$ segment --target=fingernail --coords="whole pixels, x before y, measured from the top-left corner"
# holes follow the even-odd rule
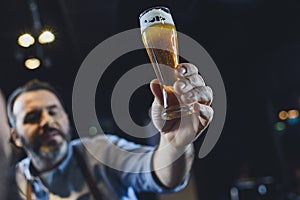
[[[185,83],[181,82],[179,82],[178,85],[180,89],[182,89],[186,86]]]
[[[178,70],[183,76],[185,74],[187,70],[186,69],[184,66],[180,66],[178,69]]]

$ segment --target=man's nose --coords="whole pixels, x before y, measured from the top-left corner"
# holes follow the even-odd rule
[[[45,125],[49,125],[48,126],[53,122],[53,118],[49,113],[47,110],[44,110],[41,114],[40,123],[40,127],[44,127]]]

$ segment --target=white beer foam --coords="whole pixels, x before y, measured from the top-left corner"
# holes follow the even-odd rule
[[[170,13],[168,13],[160,8],[154,8],[150,9],[140,17],[140,22],[141,32],[142,34],[144,30],[150,26],[157,24],[169,24],[174,25],[174,23],[172,17]]]

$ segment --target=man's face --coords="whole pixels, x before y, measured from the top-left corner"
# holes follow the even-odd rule
[[[65,148],[66,144],[70,138],[68,117],[56,95],[47,90],[38,90],[26,92],[16,98],[13,108],[13,114],[15,117],[16,125],[15,129],[17,137],[15,141],[18,146],[22,146],[28,153],[37,158],[52,159],[64,156],[67,150]]]

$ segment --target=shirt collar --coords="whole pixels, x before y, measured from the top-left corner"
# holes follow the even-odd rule
[[[62,174],[66,169],[68,165],[69,164],[71,159],[73,155],[73,150],[72,145],[69,144],[68,147],[68,154],[67,156],[57,168]]]

